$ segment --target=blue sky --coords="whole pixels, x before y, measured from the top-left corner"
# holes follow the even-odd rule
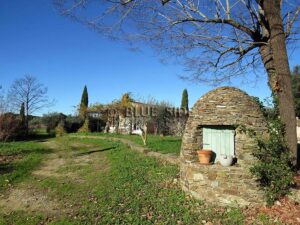
[[[38,115],[49,112],[56,111],[68,114],[73,112],[73,107],[79,103],[84,84],[88,87],[90,103],[107,103],[118,98],[125,92],[132,92],[134,96],[146,98],[152,96],[159,100],[166,100],[177,106],[180,105],[182,90],[188,88],[191,107],[197,99],[208,91],[214,88],[205,84],[192,83],[178,79],[178,74],[184,74],[183,68],[173,63],[161,64],[159,59],[151,49],[145,48],[137,52],[130,51],[128,44],[112,41],[104,38],[99,34],[77,23],[57,14],[52,5],[50,0],[13,0],[7,1],[1,0],[0,6],[0,83],[6,91],[14,80],[21,77],[25,74],[30,74],[37,77],[39,81],[47,86],[50,99],[56,99],[56,105],[36,113]],[[263,99],[270,95],[266,79],[262,78],[255,83],[247,83],[241,84],[238,79],[231,84],[239,87],[251,95],[257,96]],[[300,52],[296,49],[290,57],[290,65],[293,66],[300,63],[295,57]]]

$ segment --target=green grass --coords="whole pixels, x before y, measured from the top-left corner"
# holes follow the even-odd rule
[[[44,154],[51,152],[48,150],[38,142],[30,141],[20,141],[18,142],[0,143],[0,158],[7,158],[10,160],[0,162],[0,190],[4,190],[11,185],[21,181],[27,177],[31,172],[33,170],[39,165],[42,159]]]
[[[45,224],[57,225],[68,224],[72,225],[91,224],[200,224],[204,221],[210,221],[214,224],[240,225],[245,223],[245,217],[239,208],[223,208],[210,205],[187,196],[181,189],[179,183],[179,167],[172,165],[164,165],[155,159],[133,151],[121,143],[108,140],[94,139],[83,139],[63,137],[51,140],[56,142],[58,147],[53,153],[66,162],[58,170],[59,176],[42,177],[23,175],[21,187],[25,187],[38,193],[44,193],[50,201],[57,202],[58,214],[48,214],[44,212],[31,212],[26,209],[22,210],[13,210],[9,213],[5,213],[0,210],[0,224]],[[15,152],[23,154],[29,150],[23,146],[39,149],[37,143],[32,142],[24,143],[17,147],[18,143],[10,143],[11,147],[5,146],[5,152],[11,154]],[[84,164],[84,159],[91,160]],[[264,218],[266,225],[268,220]]]
[[[169,154],[169,153],[178,155],[180,154],[181,142],[181,137],[166,136],[162,137],[161,137],[157,135],[148,135],[148,142],[146,147],[151,149],[153,151],[159,152],[165,154]],[[110,137],[121,138],[126,139],[132,141],[137,144],[143,146],[143,143],[141,137],[137,135],[114,134],[96,133],[86,133],[80,134],[82,133],[79,133],[71,135],[85,135]]]

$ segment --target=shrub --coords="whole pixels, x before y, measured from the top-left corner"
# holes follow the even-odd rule
[[[284,138],[285,129],[283,124],[281,122],[279,116],[276,98],[274,98],[274,108],[272,112],[265,114],[268,122],[268,131],[269,137],[265,140],[259,138],[252,133],[257,141],[258,145],[258,149],[253,152],[253,154],[258,160],[250,169],[251,173],[255,175],[258,179],[262,187],[265,192],[267,204],[270,206],[277,200],[285,195],[289,193],[290,189],[293,184],[294,169],[292,163],[292,159],[287,145]]]
[[[67,116],[66,120],[65,121],[65,128],[67,132],[77,132],[79,128],[83,126],[84,120],[79,116]]]
[[[45,126],[43,126],[43,122],[41,117],[35,117],[30,120],[29,121],[29,128],[33,130],[45,128]]]
[[[6,141],[10,139],[15,138],[19,136],[23,133],[22,124],[20,117],[10,113],[5,113],[7,114],[0,115],[0,140],[2,141]]]
[[[64,121],[66,119],[66,115],[59,113],[54,112],[56,113],[51,113],[43,115],[42,120],[43,123],[46,127],[47,133],[49,133],[49,134],[56,128],[60,121]]]
[[[66,134],[65,125],[66,124],[62,121],[60,122],[59,123],[55,129],[55,135],[58,136],[62,136]]]
[[[89,119],[85,119],[84,123],[80,129],[79,128],[78,132],[90,132],[90,124],[88,123],[90,123]]]

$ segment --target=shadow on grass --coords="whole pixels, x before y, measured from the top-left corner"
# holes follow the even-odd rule
[[[114,147],[110,147],[102,149],[93,150],[86,152],[79,153],[74,156],[80,156],[87,155],[99,152],[110,151],[108,150],[116,149],[115,145]]]
[[[46,141],[46,140],[51,138],[55,138],[55,136],[50,134],[30,134],[26,136],[21,136],[11,139],[7,140],[6,143],[12,142],[29,141]]]
[[[23,140],[30,141],[45,141],[47,139],[51,138],[55,138],[55,136],[54,135],[46,134],[34,134],[30,135],[26,137],[25,136]]]
[[[0,162],[0,175],[1,175],[13,172],[14,170],[14,166],[10,163],[5,163],[1,164]]]
[[[36,154],[48,154],[53,153],[53,150],[48,148],[37,148],[33,149],[25,148],[17,152],[13,153],[6,154],[9,156],[13,156],[13,155],[17,156],[20,155],[22,157],[27,156],[25,155]]]
[[[176,143],[180,141],[176,140],[170,140],[169,140],[162,139],[158,141],[167,142],[173,143],[176,142]]]

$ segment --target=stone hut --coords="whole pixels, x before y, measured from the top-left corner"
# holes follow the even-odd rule
[[[181,155],[181,183],[184,190],[190,193],[197,198],[223,205],[236,204],[240,206],[259,203],[263,201],[263,194],[259,189],[254,177],[250,174],[249,169],[254,159],[251,153],[257,146],[255,141],[241,130],[241,127],[245,127],[254,131],[259,135],[266,133],[266,122],[258,104],[253,98],[237,88],[229,87],[221,87],[209,92],[199,99],[191,110],[190,116],[187,122],[182,142]],[[203,165],[199,164],[196,151],[200,149],[210,149],[214,151],[213,165]],[[220,154],[233,155],[237,158],[234,165],[229,167],[223,167],[218,162]]]

